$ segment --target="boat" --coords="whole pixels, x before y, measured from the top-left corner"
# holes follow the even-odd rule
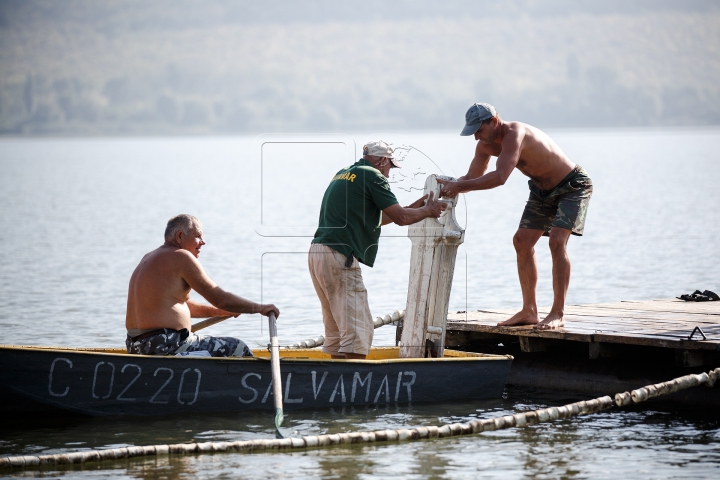
[[[273,409],[270,355],[267,350],[253,350],[255,357],[238,358],[130,355],[124,349],[21,346],[0,346],[0,405],[5,413],[51,413],[59,410],[89,416],[141,416],[215,412],[230,412]],[[399,358],[399,347],[373,348],[366,360],[336,360],[316,349],[283,349],[280,356],[284,410],[373,405],[408,404],[494,398],[501,397],[513,356],[464,352],[445,349],[441,358]]]

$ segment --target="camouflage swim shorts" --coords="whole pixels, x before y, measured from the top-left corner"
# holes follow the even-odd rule
[[[544,231],[543,235],[548,236],[551,228],[556,227],[571,230],[574,235],[582,236],[586,215],[593,189],[592,181],[585,170],[581,166],[576,166],[559,184],[550,190],[542,190],[529,180],[530,195],[521,219],[519,227]]]
[[[126,346],[128,354],[159,355],[181,355],[187,352],[194,352],[207,351],[211,357],[241,357],[253,356],[252,352],[242,340],[232,337],[213,337],[208,335],[200,336],[190,332],[186,329],[177,330],[169,329],[159,329],[156,333],[150,332],[146,335],[142,335],[134,338],[126,337]]]

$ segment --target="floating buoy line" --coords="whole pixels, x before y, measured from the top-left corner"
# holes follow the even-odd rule
[[[425,426],[408,429],[386,430],[305,436],[300,438],[266,439],[247,441],[190,443],[127,447],[87,451],[63,454],[34,456],[30,455],[0,458],[0,468],[22,468],[51,465],[79,464],[107,460],[113,460],[146,456],[199,454],[206,453],[244,453],[287,450],[291,451],[345,444],[351,444],[410,441],[467,435],[516,427],[521,427],[598,412],[606,409],[640,403],[656,397],[701,385],[713,387],[720,377],[720,367],[706,373],[686,375],[669,381],[643,387],[629,392],[619,393],[613,398],[606,396],[557,407],[552,407],[482,420],[436,426]]]

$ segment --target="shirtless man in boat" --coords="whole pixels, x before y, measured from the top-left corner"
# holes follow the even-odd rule
[[[570,279],[571,265],[567,250],[567,243],[571,234],[582,236],[586,215],[593,188],[591,180],[583,168],[572,163],[554,141],[541,130],[524,123],[503,121],[490,104],[476,103],[466,112],[466,125],[460,134],[464,136],[473,135],[478,142],[467,174],[454,181],[437,180],[444,185],[442,194],[449,197],[469,191],[490,189],[503,185],[515,167],[529,178],[530,195],[513,241],[517,256],[518,270],[523,300],[522,310],[498,326],[534,325],[537,330],[555,329],[564,326],[564,306]],[[536,296],[538,270],[534,247],[541,236],[548,236],[553,265],[553,280],[554,300],[550,313],[541,321],[538,315]],[[491,155],[497,157],[496,170],[486,173]]]
[[[201,247],[205,244],[200,221],[192,215],[181,214],[170,219],[165,230],[165,243],[143,257],[131,277],[129,286],[126,319],[127,336],[126,345],[128,353],[152,355],[172,355],[202,352],[214,357],[241,356],[253,356],[248,347],[239,339],[231,337],[215,337],[191,333],[191,319],[215,316],[237,316],[242,313],[259,313],[266,316],[272,313],[279,317],[279,309],[271,304],[259,304],[225,291],[208,277],[198,260]],[[206,299],[213,305],[202,304],[190,299],[191,288]]]

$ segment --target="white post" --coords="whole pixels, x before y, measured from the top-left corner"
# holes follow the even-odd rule
[[[464,231],[455,219],[455,209],[458,197],[443,200],[449,205],[439,219],[427,218],[409,227],[408,234],[412,243],[408,296],[400,346],[400,358],[442,357],[445,343],[445,330],[449,300],[458,246],[464,241]],[[437,200],[442,187],[437,183],[436,178],[455,180],[451,177],[431,175],[426,180],[424,194],[432,192]]]

